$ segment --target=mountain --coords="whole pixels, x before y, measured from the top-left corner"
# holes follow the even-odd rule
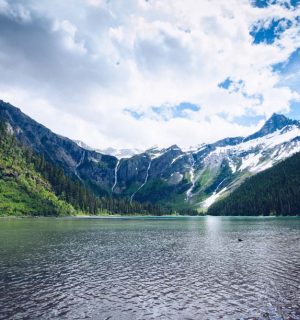
[[[4,122],[0,122],[0,127],[0,215],[38,215],[42,212],[45,215],[65,215],[74,214],[79,212],[73,205],[57,195],[51,183],[41,172],[41,166],[45,166],[45,162],[40,158],[34,155],[27,149],[22,148],[20,144],[14,138],[10,129]]]
[[[247,141],[259,138],[275,132],[276,131],[288,126],[298,126],[299,128],[299,123],[298,121],[289,119],[283,115],[278,114],[274,113],[272,116],[264,125],[260,130],[252,135],[251,135],[243,141]]]
[[[228,196],[212,205],[208,210],[208,214],[213,215],[245,215],[250,216],[254,214],[259,215],[300,215],[300,152],[283,161],[271,168],[249,178]]]
[[[136,148],[128,149],[118,149],[110,147],[105,149],[96,149],[89,146],[83,142],[79,140],[74,140],[75,143],[82,148],[87,150],[94,151],[95,151],[102,154],[109,155],[113,156],[119,159],[124,158],[129,158],[137,154],[139,154],[143,152],[141,150]]]
[[[230,168],[231,175],[224,177],[224,181],[219,179],[220,183],[211,196],[202,203],[204,207],[208,207],[217,200],[219,196],[224,196],[234,189],[247,177],[267,169],[279,162],[300,151],[300,124],[298,121],[290,120],[283,116],[279,117],[285,122],[280,121],[276,127],[276,119],[278,119],[278,115],[275,114],[269,119],[261,130],[254,134],[246,138],[240,143],[234,146],[227,146],[218,148],[207,156],[206,160],[209,164],[215,161],[227,163]],[[267,127],[271,130],[264,131]],[[270,124],[275,124],[272,128]],[[261,134],[265,131],[265,135]]]
[[[45,159],[62,168],[67,175],[82,182],[86,179],[87,185],[94,189],[95,193],[102,195],[109,194],[112,182],[114,178],[114,169],[117,162],[117,158],[106,155],[103,155],[92,150],[87,150],[80,147],[74,142],[69,139],[53,133],[49,129],[38,123],[29,117],[22,113],[19,109],[14,107],[7,103],[0,101],[0,119],[8,123],[19,141],[39,154],[43,155]],[[90,177],[93,173],[94,177]]]
[[[131,202],[137,201],[154,203],[178,209],[193,208],[197,209],[201,208],[206,209],[221,197],[224,197],[234,190],[248,177],[264,170],[300,151],[300,123],[295,120],[291,120],[282,115],[274,114],[259,131],[247,137],[226,138],[211,144],[203,144],[193,149],[183,150],[176,145],[165,148],[159,148],[155,147],[127,158],[120,158],[102,153],[54,133],[22,113],[20,110],[2,101],[0,105],[0,118],[8,123],[18,140],[43,156],[47,160],[63,169],[64,173],[73,179],[77,180],[97,195],[118,198],[124,198]]]
[[[110,197],[102,198],[97,197],[84,186],[80,181],[76,181],[65,175],[62,169],[45,160],[43,156],[38,155],[30,149],[21,144],[16,138],[10,125],[6,122],[0,120],[0,216],[5,215],[11,215],[56,216],[80,214],[146,214],[159,215],[173,213],[169,209],[147,203],[143,204],[135,202],[131,203],[125,199],[115,199]]]
[[[73,140],[78,146],[86,150],[93,151],[98,151],[94,149],[82,141],[80,140]]]

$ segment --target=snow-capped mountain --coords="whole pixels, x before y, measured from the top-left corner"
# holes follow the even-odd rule
[[[257,133],[246,137],[227,138],[219,141],[213,144],[203,144],[198,147],[183,151],[176,145],[166,149],[160,149],[156,148],[145,151],[157,163],[160,159],[161,164],[168,159],[168,168],[164,167],[160,173],[159,178],[168,184],[180,185],[184,183],[185,179],[189,181],[189,186],[185,191],[185,197],[184,202],[201,206],[207,208],[221,196],[223,196],[242,182],[245,177],[259,172],[271,167],[275,164],[300,151],[300,122],[298,121],[289,119],[282,115],[274,114]],[[152,170],[152,175],[148,176],[149,184],[154,178],[154,170]]]
[[[6,122],[22,143],[33,149],[64,170],[64,172],[88,186],[97,194],[115,196],[143,202],[152,202],[179,208],[191,207],[196,208],[202,207],[207,208],[219,198],[225,196],[232,190],[239,186],[244,179],[266,169],[300,151],[300,122],[289,119],[282,115],[274,114],[259,131],[247,137],[236,137],[224,139],[211,144],[203,144],[185,151],[176,145],[166,148],[153,147],[143,152],[139,150],[118,150],[114,149],[94,150],[80,141],[73,141],[55,134],[46,128],[25,115],[18,109],[0,100],[0,120]]]
[[[115,157],[119,159],[124,158],[129,158],[135,155],[139,154],[143,152],[139,149],[135,148],[129,149],[130,148],[119,149],[113,148],[109,147],[111,148],[101,149],[96,149],[97,152],[104,154],[110,155]]]
[[[79,140],[74,140],[75,143],[82,148],[86,150],[93,151],[95,151],[102,154],[109,155],[113,156],[119,159],[124,158],[129,158],[135,155],[142,153],[143,151],[139,149],[135,148],[129,149],[130,148],[119,149],[113,148],[111,147],[103,149],[99,149],[90,147],[90,146],[83,142]]]
[[[204,160],[204,166],[207,168],[215,167],[225,162],[229,165],[231,174],[224,178],[217,187],[211,196],[201,203],[204,207],[208,207],[221,196],[231,189],[246,176],[260,172],[269,168],[281,161],[300,151],[300,122],[287,119],[283,116],[274,114],[266,123],[260,131],[242,140],[242,142],[233,146],[228,146],[218,147],[213,151],[208,154]]]
[[[82,141],[80,140],[73,140],[78,146],[86,150],[92,151],[96,151],[96,149],[94,149]]]

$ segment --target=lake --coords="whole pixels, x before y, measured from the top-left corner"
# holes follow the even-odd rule
[[[300,218],[196,217],[192,218],[118,219],[0,219],[0,319],[191,319],[300,319]]]

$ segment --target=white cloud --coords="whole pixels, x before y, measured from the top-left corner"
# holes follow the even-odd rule
[[[21,28],[16,37],[28,32],[26,39],[32,39],[39,31],[42,35],[33,44],[31,50],[26,51],[26,42],[15,43],[7,38],[11,33],[0,35],[3,50],[0,54],[0,68],[5,76],[0,82],[0,93],[56,132],[84,141],[96,147],[132,147],[145,148],[155,144],[167,146],[176,143],[183,146],[188,146],[225,137],[248,134],[256,128],[242,126],[234,123],[235,117],[252,114],[269,116],[273,112],[287,112],[292,101],[300,98],[287,83],[282,88],[282,77],[271,69],[271,65],[285,61],[300,45],[299,23],[294,21],[300,14],[299,9],[289,10],[280,5],[264,8],[254,8],[248,0],[209,1],[175,0],[171,1],[157,0],[129,0],[125,2],[120,0],[76,0],[72,6],[57,0],[47,1],[29,0],[26,5],[20,0],[10,7],[5,0],[0,0],[0,12],[26,12],[32,22],[26,30]],[[255,46],[249,32],[254,25],[268,27],[273,19],[285,18],[293,21],[293,26],[285,31],[273,44],[261,43]],[[189,102],[201,106],[199,111],[187,114],[187,118],[171,118],[167,121],[153,115],[152,108],[166,106],[166,115],[169,107],[183,102]],[[217,85],[229,77],[236,83],[242,80],[242,85],[235,85],[234,90],[225,90]],[[8,68],[4,62],[14,50],[25,56],[15,58],[16,63]],[[50,43],[48,56],[42,60],[39,54],[44,45],[43,41]],[[139,121],[125,112],[125,108],[145,114]],[[286,22],[281,22],[281,28],[287,28]],[[72,123],[76,123],[76,130],[72,130]],[[37,82],[40,90],[35,90]],[[17,76],[23,69],[22,76]]]
[[[103,5],[104,1],[102,0],[87,0],[87,3],[92,6],[98,6]]]
[[[65,20],[61,21],[56,21],[54,22],[53,31],[55,32],[59,31],[63,31],[65,35],[65,45],[68,49],[77,51],[82,54],[88,53],[85,47],[83,42],[76,39],[77,33],[77,27],[69,21],[68,20]]]

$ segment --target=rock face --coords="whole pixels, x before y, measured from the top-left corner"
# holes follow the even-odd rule
[[[111,195],[141,201],[159,202],[180,208],[188,206],[197,207],[207,207],[240,184],[244,178],[270,167],[300,150],[300,123],[295,120],[291,120],[282,115],[274,114],[259,131],[248,137],[227,138],[212,144],[204,144],[194,150],[184,151],[175,145],[165,149],[153,148],[127,158],[119,158],[101,153],[55,134],[45,127],[25,115],[18,109],[0,100],[0,119],[5,121],[9,124],[20,141],[64,169],[65,173],[87,185],[98,195]]]
[[[117,159],[107,155],[103,155],[91,150],[85,150],[69,139],[55,134],[45,127],[24,114],[19,109],[14,107],[7,103],[0,101],[0,118],[8,122],[13,129],[16,136],[23,144],[31,148],[55,164],[63,168],[66,174],[74,178],[86,182],[91,185],[98,194],[104,194],[109,193],[109,186],[114,176],[114,170]]]

